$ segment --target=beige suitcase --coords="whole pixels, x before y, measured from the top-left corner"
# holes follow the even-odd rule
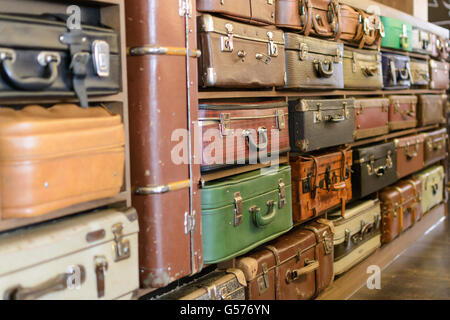
[[[139,229],[135,208],[119,210],[112,209],[84,214],[62,219],[25,229],[21,229],[0,235],[0,295],[0,299],[23,300],[43,299],[48,300],[62,300],[129,299],[133,297],[139,287],[138,268],[138,242],[137,238]]]
[[[345,216],[342,218],[340,209],[328,215],[328,219],[332,221],[335,227],[334,250],[334,275],[337,276],[347,271],[371,254],[381,245],[380,238],[381,209],[379,199],[374,200],[360,201],[346,208]]]
[[[422,181],[422,199],[421,197],[422,214],[425,214],[435,206],[443,201],[444,185],[444,171],[443,166],[433,166],[418,173],[418,174],[414,176]]]

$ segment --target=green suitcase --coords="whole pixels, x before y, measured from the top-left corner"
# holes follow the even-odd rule
[[[412,25],[395,18],[385,17],[387,16],[381,16],[381,20],[384,26],[385,31],[385,35],[382,41],[381,46],[385,48],[397,49],[412,52]]]
[[[222,262],[243,254],[260,245],[275,238],[291,229],[293,225],[292,212],[291,169],[290,165],[283,165],[278,168],[262,169],[206,183],[202,189],[202,231],[204,260],[206,264]]]

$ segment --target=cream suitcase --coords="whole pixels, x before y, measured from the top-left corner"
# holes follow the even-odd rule
[[[334,248],[334,272],[335,276],[342,274],[364,259],[381,246],[380,237],[380,230],[381,212],[379,199],[374,200],[360,201],[346,208],[344,217],[342,217],[340,209],[328,215],[328,219],[332,221],[335,227]]]
[[[444,185],[444,170],[443,166],[433,166],[418,173],[415,177],[419,178],[422,182],[422,197],[421,201],[422,211],[424,215],[426,213],[436,205],[443,201]]]
[[[43,299],[48,300],[59,300],[130,299],[139,288],[138,267],[138,228],[137,213],[133,208],[119,210],[111,209],[79,215],[74,217],[66,218],[36,226],[7,233],[0,235],[0,299],[25,300]]]

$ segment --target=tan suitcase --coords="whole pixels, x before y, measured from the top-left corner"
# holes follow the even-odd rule
[[[422,190],[421,205],[423,214],[425,214],[429,211],[435,206],[442,202],[444,198],[444,171],[443,166],[433,166],[413,176],[418,179],[422,182]]]
[[[0,235],[0,261],[8,263],[0,263],[0,299],[23,300],[43,299],[48,300],[62,300],[129,299],[133,297],[139,288],[138,265],[138,234],[139,228],[135,208],[127,209],[111,209],[79,215],[75,217],[65,218],[26,229],[22,229]]]
[[[15,110],[11,108],[0,108],[0,181],[1,219],[33,217],[80,203],[114,196],[118,194],[123,183],[124,169],[124,128],[119,115],[114,115],[104,107],[95,107],[84,109],[75,105],[65,105],[61,104],[48,108],[37,106],[28,106],[21,110]]]

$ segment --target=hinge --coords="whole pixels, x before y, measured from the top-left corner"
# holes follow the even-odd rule
[[[195,214],[196,214],[195,210],[191,213],[193,214],[189,214],[187,211],[185,214],[185,219],[184,223],[185,229],[185,234],[187,234],[194,231],[195,229]]]
[[[279,191],[278,208],[281,209],[286,205],[286,197],[285,184],[283,181],[283,179],[279,179],[278,187]]]
[[[126,259],[130,257],[130,244],[129,240],[124,239],[123,230],[123,225],[122,223],[118,223],[114,225],[113,224],[112,231],[114,235],[114,242],[113,247],[115,254],[114,262],[120,261]]]
[[[235,192],[234,195],[234,225],[235,227],[240,225],[242,222],[242,197],[240,193],[241,192]]]
[[[179,15],[182,16],[188,15],[189,18],[192,18],[192,5],[191,0],[179,0]]]
[[[276,114],[277,120],[277,126],[279,130],[285,129],[286,126],[285,121],[285,115],[283,110],[277,110]]]
[[[220,116],[220,126],[221,134],[222,136],[226,136],[229,135],[231,127],[231,114],[229,113],[221,113]]]

